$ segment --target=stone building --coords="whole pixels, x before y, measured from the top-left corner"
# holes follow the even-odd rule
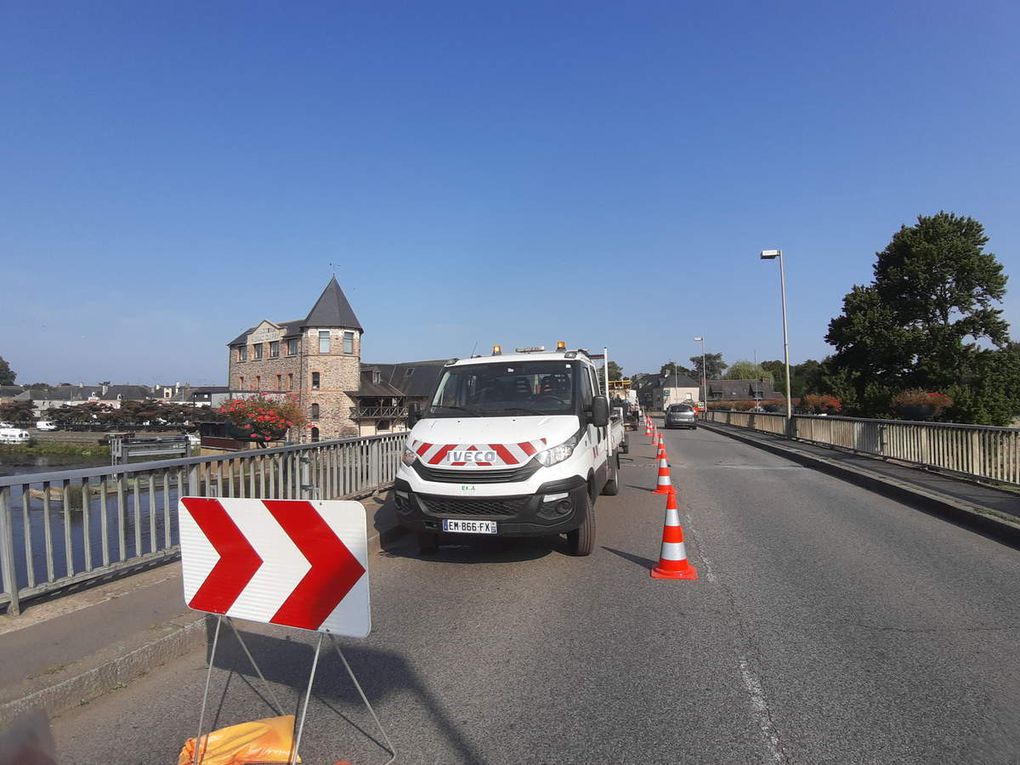
[[[291,433],[291,441],[325,440],[358,435],[358,422],[351,418],[362,381],[360,358],[363,329],[334,276],[305,318],[280,323],[264,320],[250,328],[229,343],[228,385],[231,390],[257,392],[272,395],[294,395],[312,426],[301,433]]]

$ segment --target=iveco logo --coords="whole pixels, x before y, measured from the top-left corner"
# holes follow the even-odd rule
[[[486,462],[491,463],[495,461],[497,457],[496,452],[492,450],[484,451],[474,451],[450,450],[448,460],[452,463],[456,463],[460,462],[469,463]]]

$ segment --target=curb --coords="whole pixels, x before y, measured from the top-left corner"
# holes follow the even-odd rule
[[[986,507],[924,489],[914,484],[901,481],[857,467],[849,467],[836,461],[806,453],[794,448],[756,439],[715,423],[701,422],[699,426],[777,455],[916,508],[1015,547],[1020,547],[1020,523]]]
[[[0,706],[0,725],[6,725],[19,715],[34,708],[43,708],[50,716],[70,707],[86,703],[150,671],[153,666],[178,657],[206,643],[205,620],[204,616],[177,628],[172,632],[100,665],[53,685],[36,690],[20,698],[9,701]]]
[[[170,632],[143,644],[120,656],[113,657],[93,667],[52,685],[32,690],[23,696],[0,703],[0,727],[5,727],[22,714],[36,708],[43,708],[51,717],[72,707],[87,703],[148,673],[153,667],[182,656],[207,644],[206,616],[202,615],[184,624],[170,622],[164,627],[173,626]],[[380,552],[385,546],[407,533],[403,527],[395,525],[382,529],[368,539],[368,555]]]

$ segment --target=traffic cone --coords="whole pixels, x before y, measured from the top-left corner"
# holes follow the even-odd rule
[[[663,451],[665,451],[664,446],[664,440],[663,436],[661,432],[659,432],[658,437],[658,443],[659,447],[663,449]]]
[[[656,460],[666,459],[668,464],[668,457],[663,441],[660,439],[657,446]]]
[[[651,427],[651,422],[646,419],[645,424],[645,436],[650,438],[652,434]]]
[[[664,449],[660,453],[658,461],[658,468],[657,485],[653,492],[659,494],[667,494],[674,490],[671,479],[669,467],[667,458]]]
[[[679,512],[675,490],[671,489],[668,494],[659,563],[650,572],[651,578],[664,579],[697,580],[698,576],[696,569],[688,562],[685,547],[682,528],[679,521]]]

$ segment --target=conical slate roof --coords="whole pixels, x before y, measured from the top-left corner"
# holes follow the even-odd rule
[[[364,332],[348,301],[334,276],[330,281],[304,321],[302,326],[311,327],[356,329],[360,332]]]

